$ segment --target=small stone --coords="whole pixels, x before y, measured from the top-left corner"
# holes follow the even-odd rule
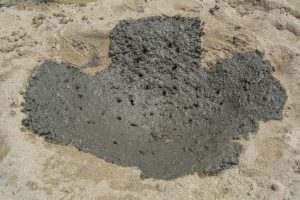
[[[217,5],[213,6],[215,7],[209,9],[210,14],[213,15],[214,15],[216,11],[220,9],[221,8]]]
[[[18,57],[19,56],[24,56],[25,54],[23,51],[19,50],[17,50]]]
[[[43,24],[43,22],[46,18],[46,16],[42,14],[40,14],[36,16],[32,19],[32,24],[36,27],[38,27]]]
[[[232,39],[232,43],[235,45],[239,45],[240,41],[241,41],[238,37],[234,36]]]
[[[82,20],[86,21],[87,19],[88,21],[88,17],[84,16],[83,15]]]
[[[277,184],[273,183],[271,186],[271,188],[273,191],[277,191],[279,188]]]
[[[137,6],[136,11],[139,13],[143,13],[144,11],[144,10],[143,6]]]
[[[237,25],[234,27],[234,31],[235,29],[236,31],[241,29],[241,26]]]
[[[87,3],[81,3],[80,2],[79,7],[86,7],[87,5]]]
[[[300,160],[297,160],[295,163],[294,168],[294,172],[298,174],[300,174]]]
[[[138,124],[134,122],[129,122],[130,125],[134,127],[138,127]]]
[[[58,17],[66,17],[66,15],[62,13],[53,13],[53,16]]]
[[[59,20],[59,24],[67,24],[69,22],[74,21],[71,19],[62,18]]]

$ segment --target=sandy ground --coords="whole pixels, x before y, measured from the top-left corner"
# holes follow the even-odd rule
[[[225,1],[193,0],[188,1],[180,0],[130,0],[126,1],[116,0],[101,0],[84,4],[69,4],[70,0],[57,1],[65,4],[18,5],[14,7],[0,7],[0,199],[151,199],[275,199],[300,199],[300,44],[300,1],[296,0],[229,0]],[[217,59],[229,57],[235,53],[249,51],[257,49],[265,53],[265,58],[270,60],[276,69],[275,75],[287,89],[288,99],[284,111],[284,117],[282,121],[261,122],[259,131],[240,141],[243,145],[243,152],[240,158],[240,164],[222,172],[219,176],[203,177],[192,175],[169,181],[151,179],[141,180],[139,169],[131,167],[126,168],[111,164],[89,154],[78,151],[74,147],[49,144],[40,137],[29,132],[23,127],[21,122],[26,116],[21,112],[24,92],[28,78],[33,69],[46,58],[71,63],[90,74],[109,66],[110,60],[107,55],[109,42],[108,32],[122,19],[134,19],[154,15],[177,15],[199,17],[205,22],[203,44],[205,51],[201,62],[209,68]],[[82,68],[94,56],[101,60],[97,67]]]

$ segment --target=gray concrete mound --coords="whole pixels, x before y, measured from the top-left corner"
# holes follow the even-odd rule
[[[47,141],[66,145],[71,144],[80,150],[87,152],[121,166],[136,166],[142,170],[142,178],[172,179],[196,172],[200,175],[214,175],[238,163],[241,146],[234,140],[258,129],[258,121],[281,120],[284,103],[288,97],[281,83],[271,75],[273,68],[269,62],[264,60],[262,54],[258,52],[238,54],[229,59],[221,60],[211,70],[205,69],[197,64],[201,53],[201,35],[203,34],[200,20],[194,18],[172,17],[150,17],[132,21],[121,21],[110,34],[110,55],[113,63],[106,69],[95,75],[86,74],[67,64],[59,64],[52,61],[45,61],[30,78],[25,98],[24,110],[28,116],[23,122],[28,129],[45,137]]]

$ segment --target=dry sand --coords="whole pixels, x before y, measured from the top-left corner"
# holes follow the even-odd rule
[[[70,0],[57,1],[65,4],[51,4],[28,5],[20,4],[14,7],[0,7],[0,155],[0,199],[152,199],[296,199],[300,199],[300,43],[300,2],[296,0],[266,0],[256,1],[252,0],[202,1],[165,0],[147,1],[130,0],[126,1],[114,0],[91,2],[84,4],[69,4]],[[257,49],[265,53],[265,58],[270,60],[276,70],[274,76],[279,79],[287,90],[288,98],[284,111],[284,117],[282,121],[261,122],[259,131],[240,141],[243,145],[243,152],[240,158],[240,164],[222,172],[219,176],[202,177],[192,175],[170,181],[149,179],[141,180],[139,169],[131,167],[126,168],[111,164],[89,154],[78,151],[74,147],[49,144],[40,137],[29,132],[23,127],[21,121],[26,116],[21,112],[23,99],[22,95],[31,72],[39,63],[48,58],[73,64],[79,68],[88,62],[95,54],[101,61],[100,66],[82,69],[91,73],[103,69],[111,63],[107,55],[109,41],[108,32],[122,19],[134,19],[154,15],[177,15],[199,17],[205,22],[203,44],[205,50],[202,61],[209,68],[217,59],[231,57],[234,53],[249,51]]]

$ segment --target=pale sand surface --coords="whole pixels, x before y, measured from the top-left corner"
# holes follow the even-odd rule
[[[146,1],[131,0],[125,1],[113,0],[90,2],[85,5],[69,4],[70,0],[57,1],[66,4],[51,4],[28,5],[20,4],[14,7],[0,7],[0,199],[150,199],[264,199],[300,199],[300,0],[263,0],[258,3],[254,0],[246,1],[239,0],[215,1],[205,0],[201,1],[191,0],[150,0]],[[224,171],[219,176],[202,177],[192,175],[169,181],[149,179],[141,180],[139,169],[132,167],[126,168],[111,164],[89,154],[78,151],[74,147],[49,144],[40,137],[24,129],[21,122],[26,116],[21,112],[24,91],[28,78],[33,69],[46,59],[72,63],[78,67],[88,63],[93,54],[100,58],[101,63],[98,67],[81,69],[91,74],[108,66],[110,61],[107,55],[109,42],[108,33],[120,20],[141,18],[154,15],[183,16],[198,17],[205,22],[203,44],[205,50],[201,63],[210,68],[219,58],[227,58],[238,52],[252,51],[256,49],[265,52],[265,58],[271,61],[276,70],[274,76],[279,79],[287,91],[288,98],[284,111],[284,117],[282,121],[261,122],[259,131],[240,141],[243,145],[243,152],[240,158],[240,164]],[[212,15],[209,10],[217,5],[218,9]]]

